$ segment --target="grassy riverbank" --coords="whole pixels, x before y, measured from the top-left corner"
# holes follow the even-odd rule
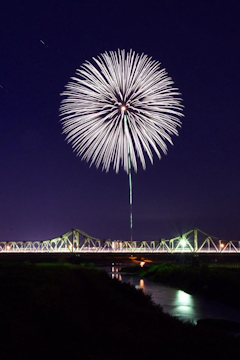
[[[179,288],[193,294],[200,294],[223,302],[239,308],[240,306],[239,300],[240,296],[240,267],[236,266],[233,264],[228,266],[224,265],[223,266],[217,265],[207,265],[205,264],[197,266],[191,265],[179,265],[171,263],[161,263],[142,268],[138,267],[127,268],[127,271],[143,276],[151,280]]]
[[[166,356],[170,359],[224,359],[235,358],[240,355],[240,341],[226,337],[222,342],[222,333],[199,328],[189,324],[184,324],[168,315],[163,313],[161,308],[153,305],[149,297],[127,284],[123,284],[116,280],[111,280],[106,273],[97,270],[93,267],[67,264],[22,264],[0,263],[0,312],[1,320],[0,324],[1,358],[6,359],[76,359],[107,360],[134,359],[138,358],[147,359]]]

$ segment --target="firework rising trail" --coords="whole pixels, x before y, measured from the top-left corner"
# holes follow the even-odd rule
[[[160,68],[160,63],[144,54],[138,54],[131,50],[127,54],[124,49],[116,52],[106,52],[93,59],[95,63],[86,62],[77,70],[76,74],[66,86],[66,90],[62,94],[64,98],[61,104],[60,113],[63,130],[67,140],[81,158],[107,171],[112,166],[117,173],[122,165],[125,171],[129,173],[129,157],[133,168],[137,172],[139,159],[144,169],[146,168],[146,154],[153,164],[153,152],[161,159],[161,152],[166,154],[167,150],[166,142],[172,144],[171,135],[178,135],[177,128],[181,126],[182,108],[180,94],[177,88],[172,87],[173,82],[165,70]]]

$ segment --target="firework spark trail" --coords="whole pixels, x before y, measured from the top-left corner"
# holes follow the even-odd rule
[[[66,98],[62,99],[60,110],[63,132],[77,154],[87,161],[107,171],[112,166],[117,173],[121,165],[128,174],[129,168],[129,155],[133,169],[137,172],[139,158],[143,168],[146,169],[145,153],[153,164],[153,151],[161,159],[161,150],[165,155],[167,151],[166,142],[172,144],[171,135],[178,135],[177,127],[181,126],[182,107],[180,95],[177,88],[172,88],[173,82],[164,69],[160,69],[160,63],[153,60],[144,54],[140,55],[131,50],[127,53],[123,50],[116,52],[106,52],[93,59],[95,63],[86,62],[77,70],[76,75],[67,85],[62,95]]]
[[[93,59],[96,65],[86,62],[77,70],[76,75],[67,85],[62,95],[66,97],[61,102],[60,112],[63,129],[67,139],[79,156],[98,167],[102,164],[102,169],[108,171],[112,165],[117,173],[121,164],[128,174],[129,182],[130,226],[131,240],[133,240],[132,197],[132,177],[131,172],[132,166],[137,173],[138,164],[137,158],[139,158],[143,168],[146,169],[144,151],[153,164],[153,151],[161,158],[161,150],[165,155],[167,151],[166,141],[172,144],[171,135],[178,135],[177,127],[181,126],[182,107],[180,95],[177,88],[172,88],[173,82],[164,69],[160,69],[160,63],[149,58],[143,54],[139,55],[132,51],[126,54],[124,50],[116,52],[105,53]]]

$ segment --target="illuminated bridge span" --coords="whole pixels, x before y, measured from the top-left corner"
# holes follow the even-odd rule
[[[80,230],[72,229],[63,235],[50,240],[38,241],[0,241],[0,252],[3,253],[89,253],[100,253],[104,254],[115,253],[125,254],[142,253],[211,253],[240,253],[240,241],[225,241],[215,237],[210,236],[198,229],[195,228],[170,240],[162,239],[155,241],[135,241],[113,240],[101,240],[93,237]]]

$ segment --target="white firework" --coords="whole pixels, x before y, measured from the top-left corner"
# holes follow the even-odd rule
[[[95,65],[87,61],[76,72],[76,76],[71,79],[62,95],[66,97],[61,102],[60,112],[63,128],[67,141],[71,143],[74,150],[79,156],[97,167],[102,166],[102,169],[108,171],[112,165],[117,173],[121,164],[127,173],[129,172],[129,159],[136,173],[138,165],[137,157],[139,158],[143,168],[146,169],[146,154],[153,164],[153,153],[155,152],[160,160],[162,151],[165,155],[167,151],[166,142],[172,144],[171,135],[178,135],[177,128],[182,125],[179,117],[183,116],[180,94],[177,88],[172,88],[173,82],[165,70],[160,68],[160,63],[144,54],[139,55],[132,50],[126,54],[123,49],[116,52],[106,52],[94,59]]]

